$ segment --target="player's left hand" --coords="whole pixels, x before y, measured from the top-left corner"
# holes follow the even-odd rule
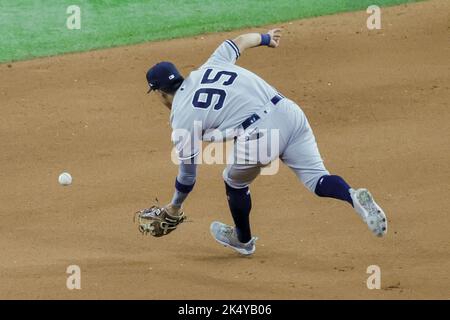
[[[274,48],[278,47],[279,45],[280,40],[282,31],[280,28],[274,28],[276,29],[269,30],[268,33],[269,34],[271,38],[271,43],[270,41],[269,47]]]
[[[182,212],[182,208],[177,206],[172,205],[174,204],[168,203],[164,208],[170,215],[174,216],[178,216]]]

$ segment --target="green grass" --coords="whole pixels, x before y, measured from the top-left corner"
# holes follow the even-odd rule
[[[4,0],[0,0],[0,62],[12,61],[71,52],[138,43],[148,41],[188,36],[204,33],[230,30],[334,13],[363,9],[372,4],[382,6],[413,2],[418,0],[157,0]],[[67,7],[73,3],[81,7],[81,30],[70,30],[66,29]]]

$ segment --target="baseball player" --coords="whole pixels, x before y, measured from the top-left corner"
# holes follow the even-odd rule
[[[155,206],[138,212],[140,231],[157,237],[165,235],[176,229],[185,218],[182,208],[182,204],[194,187],[198,160],[201,156],[199,142],[206,137],[206,133],[212,130],[224,133],[225,139],[234,139],[235,149],[243,152],[233,152],[233,161],[226,166],[223,176],[230,211],[234,222],[234,227],[220,222],[213,222],[210,228],[211,234],[218,243],[231,248],[244,255],[254,254],[256,238],[252,236],[249,219],[252,204],[249,186],[265,165],[278,158],[291,169],[305,186],[319,197],[329,197],[348,202],[376,236],[383,237],[387,231],[387,220],[383,211],[366,189],[354,189],[340,176],[331,174],[326,170],[319,152],[312,130],[304,113],[299,106],[281,94],[264,80],[250,71],[236,65],[238,58],[248,49],[263,46],[274,48],[279,46],[281,35],[281,29],[274,29],[265,34],[253,33],[243,34],[231,40],[225,40],[202,66],[184,78],[171,62],[160,62],[149,69],[146,76],[150,91],[155,92],[161,99],[162,103],[171,110],[170,120],[173,131],[172,138],[180,161],[178,174],[175,181],[175,191],[171,202],[163,208]],[[276,148],[269,147],[270,154],[251,156],[249,144],[266,140],[272,130],[278,133]]]

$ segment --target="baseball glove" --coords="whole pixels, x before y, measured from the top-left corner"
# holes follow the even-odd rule
[[[164,207],[162,208],[154,205],[154,206],[136,212],[135,217],[135,222],[137,220],[138,224],[138,228],[141,233],[145,235],[150,234],[155,237],[160,237],[168,234],[176,229],[186,218],[183,211],[178,214],[180,215],[171,215]]]

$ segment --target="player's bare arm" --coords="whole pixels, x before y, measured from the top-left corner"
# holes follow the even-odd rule
[[[250,33],[241,35],[232,40],[239,49],[241,54],[247,49],[260,46],[261,45],[266,45],[269,47],[274,48],[278,47],[281,39],[282,31],[279,27],[274,29],[270,30],[265,34],[255,33]]]

